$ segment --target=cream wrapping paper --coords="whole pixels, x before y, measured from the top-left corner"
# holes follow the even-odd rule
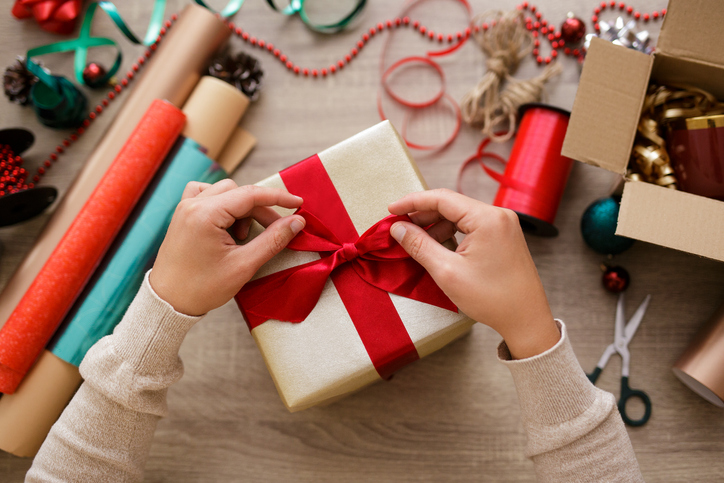
[[[381,379],[374,366],[332,281],[328,280],[317,305],[306,320],[299,324],[270,320],[252,330],[252,335],[263,357],[283,402],[290,411],[299,411],[319,404],[331,402]],[[388,214],[387,205],[409,193],[428,189],[404,142],[389,121],[384,121],[318,154],[322,163],[341,198],[356,229],[361,234]],[[421,358],[428,355],[468,332],[475,322],[464,315],[402,297],[390,294],[391,299]],[[285,250],[257,272],[255,279],[320,258],[316,253]],[[281,177],[277,174],[258,183],[262,186],[286,189]],[[251,235],[257,235],[262,228],[256,224]],[[293,211],[280,208],[279,212],[286,216]]]

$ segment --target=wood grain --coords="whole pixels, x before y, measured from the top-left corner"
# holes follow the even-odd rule
[[[401,371],[389,382],[380,383],[333,405],[290,415],[282,405],[271,380],[235,306],[229,304],[213,312],[191,331],[181,351],[187,375],[169,391],[170,415],[160,422],[147,466],[147,481],[292,481],[315,482],[366,481],[534,481],[533,465],[524,456],[525,439],[515,392],[508,370],[494,360],[498,335],[480,325],[467,337]],[[669,370],[699,327],[724,299],[724,264],[640,242],[615,260],[632,274],[628,308],[630,314],[647,293],[653,294],[652,304],[632,344],[631,384],[650,393],[654,412],[647,426],[628,430],[647,481],[722,481],[724,474],[724,413],[686,389]],[[374,39],[353,63],[336,76],[322,81],[293,76],[268,55],[255,50],[265,69],[265,90],[244,118],[244,126],[258,138],[258,146],[233,177],[238,183],[252,183],[378,122],[375,104],[381,39]],[[555,239],[527,238],[555,314],[568,324],[571,340],[584,369],[591,371],[604,347],[612,341],[615,297],[601,289],[599,265],[603,258],[584,245],[579,232],[580,216],[590,202],[606,194],[615,177],[603,170],[576,164],[555,223],[562,233]],[[235,20],[248,31],[277,45],[295,62],[309,67],[326,67],[354,44],[366,25],[395,16],[404,2],[370,1],[361,23],[348,31],[331,37],[312,33],[296,18],[286,19],[274,13],[260,0],[248,0]],[[481,136],[466,126],[449,149],[433,153],[413,152],[429,185],[454,189],[459,164],[473,152]],[[57,39],[31,23],[12,20],[6,8],[0,19],[0,64],[6,66],[25,49]],[[1,229],[0,284],[5,284],[47,219],[46,214],[21,225]],[[471,43],[442,62],[450,95],[458,100],[484,73],[482,53]],[[115,102],[81,141],[51,171],[44,180],[64,192],[117,109]],[[26,126],[39,137],[25,159],[33,167],[62,139],[64,133],[39,127],[30,110],[6,103],[0,113],[0,127]],[[412,14],[438,32],[456,32],[464,23],[463,10],[453,1],[428,0]],[[414,117],[409,137],[430,142],[444,137],[453,124],[448,111],[443,108]],[[578,67],[569,59],[563,59],[564,74],[548,87],[549,102],[570,109],[575,95]],[[578,0],[541,0],[539,7],[547,18],[559,23],[570,10],[586,19],[597,2]],[[408,95],[421,97],[437,88],[437,79],[424,69],[393,78],[393,84]],[[410,32],[396,32],[387,58],[423,53],[429,44]],[[472,167],[463,185],[466,194],[491,202],[497,186]],[[31,461],[1,453],[0,481],[20,482]],[[138,32],[146,27],[151,2],[127,2],[118,5],[123,15]],[[125,42],[100,14],[93,33],[118,38],[125,52],[124,65],[127,69],[140,50]],[[615,358],[598,381],[600,386],[618,395],[620,363]],[[58,54],[43,60],[52,70],[70,75],[73,58]],[[514,8],[516,1],[473,0],[473,11]],[[662,0],[637,0],[636,8],[647,11],[665,6]],[[517,73],[520,78],[536,74],[538,67],[528,58]],[[386,104],[393,122],[399,125],[403,114]],[[185,1],[169,1],[169,11],[178,11]],[[98,52],[91,57],[108,63],[111,54]],[[97,103],[104,93],[88,93]],[[506,155],[511,146],[496,147]]]

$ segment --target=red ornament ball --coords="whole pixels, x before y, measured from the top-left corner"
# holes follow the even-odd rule
[[[83,70],[82,77],[85,83],[90,87],[100,87],[103,83],[102,78],[107,74],[107,70],[103,66],[99,64],[94,62],[89,62]]]
[[[619,293],[625,291],[629,285],[630,281],[630,275],[623,267],[617,266],[612,267],[608,267],[605,271],[602,278],[602,282],[606,290],[613,293]]]
[[[580,19],[574,16],[569,16],[563,23],[560,28],[561,36],[566,43],[576,43],[582,40],[586,32],[586,27],[584,22]]]

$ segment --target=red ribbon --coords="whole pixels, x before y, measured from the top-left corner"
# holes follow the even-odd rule
[[[296,212],[305,218],[306,226],[287,247],[294,250],[320,252],[321,259],[281,271],[247,283],[235,298],[251,330],[270,319],[298,323],[304,321],[316,306],[328,278],[331,278],[375,367],[382,378],[389,378],[395,371],[420,358],[390,298],[391,293],[453,311],[458,309],[436,284],[427,271],[410,257],[390,235],[390,227],[397,221],[410,221],[408,216],[388,216],[359,236],[334,186],[318,156],[315,155],[279,173],[289,192],[304,198],[304,205]]]
[[[44,30],[54,33],[61,34],[70,34],[74,29],[81,7],[81,0],[16,0],[11,12],[16,18],[21,19],[27,18],[32,16]]]

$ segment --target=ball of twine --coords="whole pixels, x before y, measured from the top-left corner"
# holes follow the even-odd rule
[[[541,100],[544,85],[548,80],[561,72],[561,68],[555,61],[547,66],[541,75],[525,80],[519,80],[512,77],[523,58],[531,52],[533,45],[533,37],[526,28],[522,11],[515,10],[510,12],[488,11],[473,18],[473,25],[481,25],[480,29],[474,32],[473,37],[487,58],[485,63],[487,71],[478,84],[465,95],[461,102],[462,117],[465,122],[481,129],[482,134],[498,142],[506,141],[512,137],[516,129],[518,111],[521,105]],[[482,28],[483,23],[490,25],[487,29]],[[505,87],[501,90],[501,84],[506,81]]]

